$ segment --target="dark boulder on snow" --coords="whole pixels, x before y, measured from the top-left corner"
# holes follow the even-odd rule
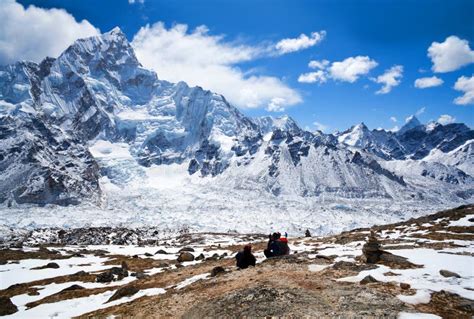
[[[181,263],[181,262],[185,262],[194,261],[194,255],[189,252],[185,251],[184,251],[182,252],[181,252],[177,259],[177,261]]]
[[[49,263],[45,265],[37,267],[32,268],[32,270],[36,270],[49,269],[57,269],[61,267],[56,263],[52,262],[50,263]]]
[[[14,305],[10,299],[10,298],[4,296],[0,297],[0,316],[3,316],[12,314],[17,312],[19,310],[18,309],[15,304]]]

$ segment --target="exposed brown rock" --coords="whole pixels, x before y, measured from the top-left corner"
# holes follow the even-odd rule
[[[1,296],[0,299],[0,316],[3,316],[12,314],[18,311],[18,308],[14,305],[10,299],[11,298]]]

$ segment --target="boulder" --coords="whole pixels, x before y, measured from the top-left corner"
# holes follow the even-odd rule
[[[365,284],[378,282],[375,278],[370,275],[367,276],[360,281],[360,284]]]
[[[15,304],[13,304],[9,297],[1,296],[0,299],[0,316],[9,315],[14,313],[18,311],[18,309]]]
[[[32,268],[32,270],[50,269],[57,269],[61,267],[56,263],[52,262],[50,263],[49,263],[43,266]]]
[[[443,270],[445,269],[439,271],[439,272],[442,276],[447,277],[451,277],[460,278],[462,277],[458,274],[454,272],[447,270]]]
[[[182,251],[177,259],[177,261],[181,263],[181,262],[185,262],[194,261],[194,255],[189,252],[185,251],[183,253]]]
[[[219,266],[215,267],[211,270],[211,277],[214,277],[220,274],[225,273],[225,269],[223,267]]]
[[[160,254],[168,254],[168,252],[164,251],[166,250],[161,249],[159,250],[155,253],[155,255]]]
[[[96,281],[100,283],[108,283],[114,280],[114,277],[111,271],[107,271],[102,273],[101,273],[96,276]]]
[[[131,273],[130,275],[137,278],[138,279],[143,279],[148,277],[148,275],[147,275],[143,272],[134,272],[136,273]]]
[[[181,249],[177,252],[194,252],[195,250],[193,248],[189,247],[185,247]]]
[[[202,253],[196,257],[195,260],[201,260],[205,259],[204,253],[203,255]]]
[[[400,283],[400,288],[404,290],[410,289],[411,285],[410,287],[410,284],[404,283]]]
[[[136,287],[132,286],[126,286],[118,289],[109,299],[106,303],[125,297],[128,297],[133,295],[137,293],[140,290]]]

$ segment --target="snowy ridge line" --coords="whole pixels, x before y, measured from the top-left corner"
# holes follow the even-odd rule
[[[276,213],[290,213],[297,204],[312,212],[329,197],[333,202],[358,199],[412,203],[422,202],[431,207],[442,208],[458,203],[469,203],[474,196],[474,179],[469,168],[474,167],[473,130],[462,123],[443,125],[436,123],[422,124],[413,116],[400,131],[370,130],[362,123],[342,133],[328,134],[304,131],[289,116],[253,118],[247,117],[222,96],[199,87],[189,87],[185,82],[171,83],[159,79],[156,73],[142,67],[125,35],[117,28],[98,36],[77,40],[56,59],[48,58],[40,63],[22,62],[0,67],[0,104],[7,107],[0,108],[0,168],[0,213],[5,216],[20,210],[35,212],[36,207],[59,211],[56,205],[64,206],[92,204],[90,209],[106,214],[107,209],[120,216],[125,211],[139,221],[141,210],[158,214],[165,210],[184,216],[186,211],[192,214],[218,213],[222,210],[257,208],[258,213],[270,204]],[[242,207],[242,200],[250,204]]]

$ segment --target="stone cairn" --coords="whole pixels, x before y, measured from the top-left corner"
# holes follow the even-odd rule
[[[377,239],[374,231],[371,231],[370,235],[367,242],[364,245],[362,250],[365,258],[366,263],[368,263],[372,264],[377,263],[380,259],[382,252],[380,249],[381,245]]]

